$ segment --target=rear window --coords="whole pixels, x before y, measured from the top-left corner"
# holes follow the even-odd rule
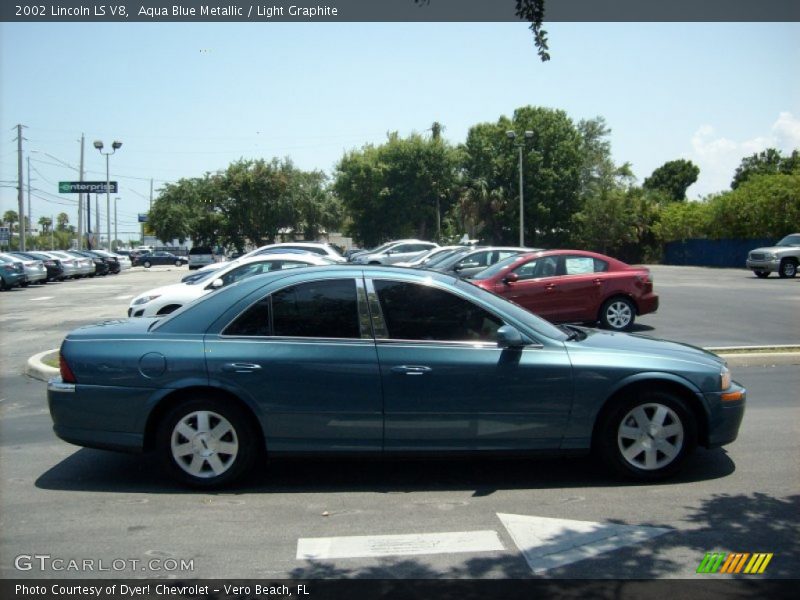
[[[209,255],[213,254],[211,247],[194,247],[189,250],[189,256],[196,255]]]

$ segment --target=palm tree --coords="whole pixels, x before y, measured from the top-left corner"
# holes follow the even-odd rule
[[[49,232],[52,227],[52,219],[49,217],[43,216],[38,220],[38,224],[42,227],[42,233],[45,234]]]

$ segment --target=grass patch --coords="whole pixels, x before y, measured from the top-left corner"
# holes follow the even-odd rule
[[[46,365],[50,367],[58,369],[60,365],[59,366],[60,355],[58,351],[56,351],[47,355],[43,357],[42,362]]]

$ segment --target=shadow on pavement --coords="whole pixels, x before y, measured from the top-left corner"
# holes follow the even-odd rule
[[[465,459],[283,459],[263,462],[259,469],[238,486],[224,491],[228,493],[306,493],[364,491],[385,493],[448,490],[470,490],[475,497],[489,496],[498,490],[625,486],[640,485],[612,477],[589,457],[555,458]],[[210,493],[185,488],[167,478],[153,455],[132,455],[82,448],[43,474],[36,480],[36,486],[42,489],[123,493]],[[736,466],[723,449],[707,450],[699,449],[680,475],[660,485],[717,479],[733,473]]]

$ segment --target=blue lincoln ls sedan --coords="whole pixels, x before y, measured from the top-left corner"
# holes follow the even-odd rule
[[[201,488],[230,484],[251,469],[263,455],[368,453],[381,455],[503,453],[551,450],[596,452],[615,472],[648,481],[674,475],[697,445],[715,447],[735,441],[744,412],[746,391],[733,381],[722,359],[697,347],[640,336],[550,324],[505,299],[449,275],[379,266],[337,265],[296,269],[257,276],[220,289],[161,319],[116,320],[76,329],[61,344],[61,376],[48,384],[48,400],[56,434],[66,441],[87,447],[158,453],[167,470],[182,482]]]

